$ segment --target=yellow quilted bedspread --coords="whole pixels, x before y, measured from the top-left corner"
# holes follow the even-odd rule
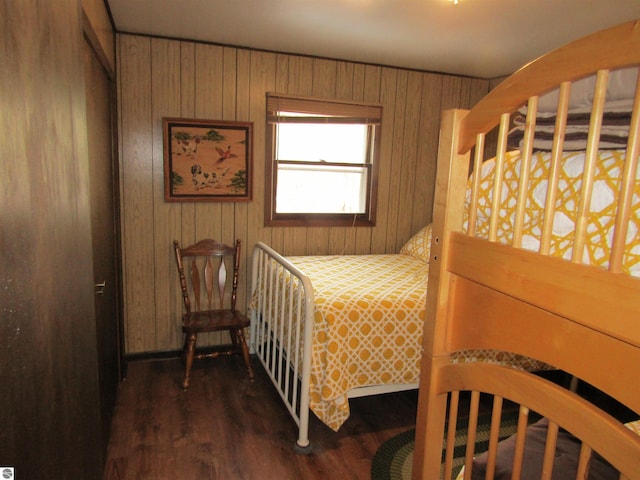
[[[411,256],[399,254],[395,255],[320,256],[291,257],[287,258],[312,280],[316,306],[313,339],[310,408],[331,429],[337,430],[349,416],[348,390],[358,387],[385,384],[417,383],[419,378],[422,338],[428,274],[428,264]]]

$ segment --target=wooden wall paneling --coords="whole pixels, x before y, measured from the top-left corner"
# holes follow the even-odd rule
[[[149,38],[137,36],[122,36],[119,42],[119,100],[121,177],[123,253],[124,261],[123,269],[126,352],[152,351],[156,349],[155,333],[155,295],[153,282],[155,266],[153,246],[154,242],[152,146],[153,124],[150,87],[151,83],[151,42]]]
[[[312,87],[311,96],[319,98],[336,98],[337,62],[332,60],[320,59],[314,59],[312,69]],[[308,254],[315,255],[328,252],[329,248],[329,235],[330,227],[315,227],[310,229],[307,238],[307,246],[306,250]]]
[[[254,244],[259,241],[263,241],[268,244],[274,242],[282,247],[282,234],[278,235],[279,230],[264,226],[264,205],[266,182],[265,175],[266,161],[266,92],[272,92],[278,89],[276,79],[279,74],[286,78],[287,57],[283,55],[252,51],[244,61],[248,62],[249,74],[249,82],[247,86],[249,115],[254,123],[254,149],[253,200],[248,206],[247,231],[247,238],[245,248],[245,254],[246,272],[245,277],[247,288],[247,292],[250,291],[251,257]]]
[[[192,42],[180,42],[181,55],[180,68],[180,118],[196,118],[196,44]],[[190,245],[197,241],[196,232],[196,214],[195,203],[186,203],[180,203],[181,217],[181,226],[180,235],[177,239],[184,245]],[[181,308],[182,302],[179,284],[180,283],[176,283],[177,289],[176,294]],[[177,272],[175,276],[177,282]]]
[[[263,241],[268,244],[279,245],[274,248],[283,248],[283,235],[280,229],[276,229],[264,227],[264,205],[266,184],[265,171],[267,158],[266,149],[266,93],[276,91],[281,92],[279,84],[283,78],[285,83],[288,75],[288,56],[279,54],[269,54],[253,51],[249,56],[250,82],[247,88],[250,96],[249,101],[249,115],[254,123],[254,156],[253,201],[249,204],[248,219],[248,233],[246,249],[248,269],[250,273],[250,256],[254,244],[259,241]]]
[[[222,54],[222,113],[220,119],[227,121],[235,121],[237,120],[248,121],[249,117],[238,118],[237,113],[237,104],[247,96],[246,92],[237,91],[238,72],[237,67],[237,48],[223,47]],[[217,237],[224,243],[232,245],[237,237],[235,226],[236,204],[231,202],[225,202],[221,204],[221,221],[220,232]]]
[[[290,72],[288,89],[289,93],[304,96],[313,96],[313,58],[307,57],[300,57],[290,62]],[[310,232],[308,228],[302,227],[295,227],[293,230],[291,251],[290,255],[304,255],[308,250],[308,235],[314,236],[317,232],[318,228],[312,228]]]
[[[195,91],[196,119],[223,120],[224,74],[224,47],[216,45],[196,44],[196,63],[195,67],[196,77]],[[195,241],[205,238],[211,238],[222,241],[223,229],[223,204],[219,202],[199,202],[194,205],[195,213]],[[200,346],[204,346],[224,342],[228,336],[222,332],[212,332],[198,336],[198,342]]]
[[[179,109],[177,113],[167,112],[160,116],[173,116],[181,118],[196,118],[196,95],[195,91],[196,61],[196,44],[192,42],[178,42],[180,51],[180,60],[177,70],[180,81],[179,89],[173,93],[179,104]],[[176,333],[172,341],[158,346],[158,350],[175,350],[182,347],[183,335],[180,327],[183,308],[183,302],[174,254],[171,245],[167,247],[170,265],[169,272],[169,289],[167,293],[171,303],[171,321]],[[179,211],[180,224],[171,241],[178,240],[183,247],[192,244],[197,240],[196,233],[196,212],[195,203],[183,202],[175,204]]]
[[[356,65],[354,84],[354,91],[356,91],[356,85],[360,87],[362,92],[357,98],[365,102],[382,105],[381,89],[382,83],[382,67],[369,65]],[[366,254],[372,252],[372,244],[373,232],[378,227],[356,227],[354,253],[359,254]],[[387,127],[383,122],[382,129],[382,137]],[[386,115],[386,108],[383,104],[383,120]],[[378,203],[380,202],[379,187],[378,185]],[[377,219],[375,224],[379,225],[379,220]]]
[[[391,195],[391,182],[395,125],[395,108],[397,85],[399,74],[397,70],[384,67],[381,71],[381,76],[378,101],[382,106],[382,125],[379,161],[379,172],[377,190],[377,205],[376,226],[371,229],[370,249],[367,253],[384,253],[386,245],[386,232],[389,216],[389,199]]]
[[[267,89],[265,93],[285,93],[288,91],[289,77],[289,62],[290,56],[283,54],[276,54],[274,67],[272,89]],[[273,248],[280,252],[285,252],[286,247],[284,239],[292,235],[292,229],[288,227],[278,228],[273,228],[269,227],[266,229],[269,233]],[[270,180],[266,178],[265,170],[266,168],[266,162],[270,160],[270,153],[266,151],[266,137],[264,148],[260,151],[263,153],[265,164],[261,170],[262,176],[262,185],[265,190],[267,188],[267,184]],[[262,213],[264,213],[265,192],[263,191],[259,201],[262,202]],[[261,215],[261,222],[264,222],[264,217]]]
[[[440,111],[463,106],[461,103],[462,78],[448,75],[444,78],[442,94],[440,105]]]
[[[218,118],[226,121],[249,120],[245,118],[241,119],[237,118],[237,102],[247,93],[237,91],[237,48],[227,47],[222,47],[222,60],[221,73],[222,77],[221,102],[221,116]],[[236,204],[231,202],[224,202],[220,204],[221,210],[219,233],[214,237],[227,244],[233,245],[237,236],[235,225],[236,221]],[[227,333],[219,332],[211,336],[217,339],[213,343],[229,343],[229,337]],[[244,290],[241,285],[238,294],[239,300],[243,299],[244,295]],[[247,252],[240,251],[242,256]],[[237,305],[243,306],[242,302]]]
[[[175,305],[176,295],[179,285],[176,279],[176,268],[172,245],[173,240],[181,238],[182,217],[180,203],[164,202],[164,158],[162,117],[175,117],[181,114],[181,42],[153,38],[151,42],[151,59],[152,71],[151,78],[153,145],[153,208],[154,242],[147,245],[154,253],[155,262],[154,277],[155,328],[156,350],[162,350],[171,345],[180,345],[182,336],[180,321],[181,308],[177,309],[180,304]]]
[[[238,78],[240,74],[238,70],[238,49],[230,47],[223,47],[222,54],[222,73],[223,79],[222,104],[222,119],[232,121],[247,121],[248,117],[238,117],[238,103],[242,102],[249,93],[238,89]],[[242,72],[247,76],[249,72]]]
[[[470,80],[470,96],[469,100],[468,109],[472,107],[490,91],[490,82],[487,80]]]
[[[224,78],[224,47],[215,45],[200,45],[196,48],[198,52],[196,68],[197,75],[196,92],[196,111],[199,118],[218,120],[223,120],[224,91],[225,87]],[[196,240],[207,237],[221,240],[224,233],[223,208],[228,205],[218,202],[196,203]],[[202,338],[202,343],[221,337],[221,333],[215,333],[205,334]]]
[[[337,61],[317,58],[313,60],[312,83],[312,96],[320,98],[326,98],[331,99],[336,98],[337,80],[337,69],[338,71]]]
[[[375,90],[375,100],[368,100],[371,97],[370,92],[365,92],[365,75],[368,70],[370,73],[368,78],[372,79],[380,76],[373,74],[373,69],[379,72],[380,67],[369,66],[359,63],[352,64],[353,68],[352,93],[352,100],[362,102],[371,101],[372,103],[379,104],[379,92],[377,87]],[[374,85],[375,81],[369,81],[368,85]]]
[[[343,61],[336,62],[335,75],[336,73],[335,82],[335,90],[334,94],[336,99],[341,99],[353,101],[360,101],[359,97],[361,97],[361,92],[354,92],[354,73],[356,65],[352,63]]]
[[[365,66],[360,63],[345,63],[345,81],[338,80],[338,94],[340,94],[341,88],[345,89],[345,98],[350,98],[354,101],[362,102],[364,99],[364,80]],[[344,248],[338,253],[353,255],[356,251],[356,240],[358,232],[362,230],[371,231],[370,227],[353,227],[345,227],[344,240]],[[349,70],[351,70],[351,92],[346,92],[349,88],[348,83]],[[376,103],[380,103],[379,98]],[[340,71],[337,73],[340,75]]]
[[[400,199],[400,189],[405,187],[401,184],[401,175],[404,158],[404,148],[405,132],[408,121],[405,115],[407,104],[408,71],[402,70],[397,73],[394,108],[393,112],[394,118],[391,151],[388,159],[390,167],[386,171],[389,177],[389,192],[385,209],[387,213],[387,221],[383,228],[376,229],[384,238],[383,249],[378,253],[392,253],[395,248],[395,241],[398,224],[398,216],[406,213],[400,211],[399,203]]]
[[[224,87],[223,80],[223,55],[224,47],[215,45],[200,44],[196,45],[196,118],[215,120],[222,120]],[[218,202],[200,202],[195,205],[196,215],[196,240],[208,237],[219,239],[222,233],[222,204]],[[202,338],[205,339],[214,335],[208,334]]]
[[[353,90],[353,63],[343,62],[336,62],[335,79],[335,90],[333,94],[336,99],[354,101]],[[347,253],[346,236],[349,227],[329,227],[329,239],[327,247],[327,253],[334,255],[339,255]]]
[[[249,209],[250,203],[240,202],[234,205],[234,216],[233,221],[230,225],[233,232],[233,241],[238,238],[242,240],[237,303],[237,308],[244,313],[247,313],[247,293],[250,289],[250,262],[252,246],[249,242]],[[234,49],[234,68],[236,72],[235,83],[236,92],[235,97],[235,118],[239,121],[253,121],[251,114],[251,89],[250,85],[251,75],[251,53],[244,49]],[[251,171],[247,173],[252,176],[252,205],[255,201],[255,143],[252,144],[254,164]],[[259,124],[253,124],[253,142],[255,142],[256,130],[260,128]]]
[[[243,241],[239,308],[246,308],[250,286],[250,258],[254,242],[265,241],[286,255],[396,252],[407,237],[430,219],[440,110],[443,106],[464,107],[482,94],[488,82],[370,65],[209,45],[186,41],[150,39],[121,33],[118,37],[119,59],[121,177],[127,354],[180,348],[178,328],[169,318],[179,317],[181,303],[173,270],[173,258],[163,250],[175,235],[185,244],[207,235],[229,242],[238,237]],[[267,92],[287,93],[296,95],[339,98],[383,105],[383,122],[377,220],[377,227],[313,228],[296,227],[284,228],[264,227],[265,160],[265,98]],[[166,205],[160,193],[164,181],[158,170],[161,165],[161,116],[253,121],[254,125],[253,200],[246,203],[185,203]],[[211,336],[206,343],[217,343],[221,339]],[[169,274],[169,281],[162,277],[163,271]]]
[[[420,100],[423,93],[423,83],[424,73],[409,71],[408,76],[404,128],[401,170],[399,176],[400,180],[398,198],[397,226],[395,230],[394,242],[391,243],[389,253],[397,253],[405,242],[411,237],[412,220],[417,191],[424,187],[416,181],[424,164],[418,161],[418,142],[422,102]]]
[[[471,94],[471,85],[472,79],[468,78],[460,78],[460,90],[458,96],[457,105],[462,105],[466,108],[469,108],[470,104]],[[457,103],[454,99],[454,105]]]
[[[431,222],[434,196],[438,140],[439,136],[440,100],[442,93],[443,75],[425,73],[423,77],[423,84],[419,124],[418,151],[418,162],[421,167],[417,170],[416,181],[416,187],[414,193],[414,205],[412,213],[411,235],[415,234],[419,229]]]
[[[224,64],[223,60],[225,47],[200,43],[196,45],[196,66],[195,64],[196,78],[195,88],[196,94],[196,114],[197,118],[217,120],[222,120],[223,110],[223,90]]]
[[[196,44],[192,42],[179,42],[180,48],[180,62],[179,66],[180,88],[173,94],[179,95],[179,112],[176,116],[180,118],[196,118]],[[175,259],[171,250],[171,273],[169,277],[170,291],[174,325],[178,333],[176,341],[159,346],[163,350],[172,350],[181,348],[183,336],[180,326],[183,309],[183,303]],[[172,240],[178,240],[181,245],[190,245],[197,241],[196,232],[196,212],[195,203],[184,202],[177,204],[180,212],[180,228]]]
[[[328,239],[326,247],[326,254],[335,255],[353,254],[350,250],[354,244],[348,245],[346,235],[350,227],[328,227]]]
[[[289,60],[289,73],[286,93],[303,96],[312,96],[313,76],[313,59],[309,57],[304,57],[292,56]],[[284,239],[284,246],[283,250],[286,255],[304,255],[307,250],[307,232],[308,228],[302,227],[293,227],[287,233]],[[312,229],[311,235],[314,235],[316,229]]]
[[[361,63],[349,64],[353,66],[353,91],[351,95],[351,99],[356,102],[364,102],[365,92],[365,85],[364,78],[366,75],[367,70],[367,66]],[[380,103],[380,97],[379,92],[376,95],[376,103]]]
[[[196,110],[196,96],[195,92],[196,78],[196,54],[195,50],[196,44],[192,42],[184,42],[179,42],[180,48],[180,111],[178,116],[182,118],[194,118]]]

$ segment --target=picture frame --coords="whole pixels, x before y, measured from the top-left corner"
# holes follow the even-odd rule
[[[246,202],[252,199],[253,133],[253,122],[227,121],[163,117],[164,190],[166,202]]]

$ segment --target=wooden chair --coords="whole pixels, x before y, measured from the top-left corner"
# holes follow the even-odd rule
[[[249,357],[249,353],[243,330],[249,326],[250,322],[247,316],[236,310],[236,303],[241,240],[236,241],[235,246],[228,246],[211,239],[205,239],[185,248],[181,248],[178,241],[173,242],[180,281],[185,312],[182,317],[182,330],[185,335],[183,354],[184,367],[183,388],[188,389],[193,360],[233,354],[242,354],[251,380],[254,376]],[[197,334],[224,330],[229,331],[232,344],[212,347],[206,350],[196,350]],[[233,273],[230,295],[227,291],[227,273],[230,269]],[[185,276],[184,267],[188,261],[189,275]]]

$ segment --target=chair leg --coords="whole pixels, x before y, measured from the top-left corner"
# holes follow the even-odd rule
[[[232,329],[233,330],[229,330],[229,332],[232,346],[235,350],[236,349],[239,347],[239,342],[238,338],[237,331]]]
[[[186,336],[185,341],[183,354],[184,358],[184,374],[182,386],[186,391],[189,385],[191,366],[192,367],[196,343],[197,334],[193,333],[190,333]]]
[[[254,379],[254,375],[252,367],[251,368],[249,353],[244,334],[243,329],[236,330],[236,335],[241,348],[243,357],[249,374],[249,378],[252,380]]]

